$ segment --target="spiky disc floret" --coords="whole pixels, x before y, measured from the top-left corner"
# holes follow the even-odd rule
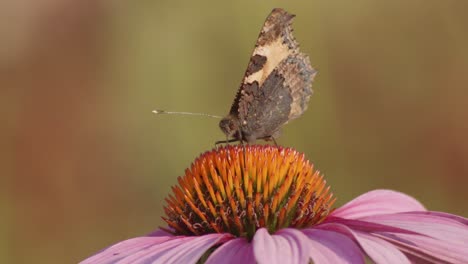
[[[265,227],[272,233],[279,229],[287,227],[302,228],[309,227],[322,221],[329,213],[331,207],[335,200],[330,193],[325,181],[304,156],[293,149],[264,145],[240,146],[236,145],[219,148],[205,153],[195,160],[190,169],[187,169],[184,176],[178,178],[179,185],[172,187],[173,192],[166,200],[167,204],[164,208],[167,216],[162,218],[170,227],[172,232],[178,235],[201,235],[209,233],[230,233],[236,236],[252,238],[258,228]]]

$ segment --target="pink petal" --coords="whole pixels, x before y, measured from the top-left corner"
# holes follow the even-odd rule
[[[222,243],[232,238],[230,234],[211,234],[207,235],[194,237],[144,237],[128,240],[117,244],[108,248],[83,262],[84,263],[143,263],[151,262],[152,263],[196,263],[198,260],[208,249],[217,244]]]
[[[156,245],[163,243],[169,240],[173,239],[173,237],[137,237],[139,238],[134,238],[123,241],[109,247],[101,251],[85,260],[79,263],[82,264],[99,263],[112,263],[132,254],[150,247]]]
[[[443,212],[429,211],[421,212],[417,211],[419,212],[413,212],[411,213],[418,214],[429,215],[438,216],[444,218],[451,219],[460,223],[465,224],[463,225],[468,225],[468,218],[465,218],[460,216],[447,213]]]
[[[429,262],[434,262],[465,263],[468,258],[468,227],[461,223],[450,218],[445,218],[438,215],[422,214],[409,212],[407,213],[402,213],[361,218],[361,220],[347,220],[341,219],[341,222],[327,223],[318,226],[318,228],[340,232],[344,234],[351,235],[358,241],[366,252],[374,261],[378,261],[377,256],[373,256],[371,251],[364,246],[365,239],[373,239],[377,238],[380,244],[384,240],[393,244],[393,248],[397,248],[412,258]]]
[[[348,263],[352,264],[359,263],[364,263],[364,257],[359,247],[350,239],[344,235],[334,232],[315,229],[304,229],[303,232],[310,240],[311,247],[309,251],[314,263],[321,264],[331,264]]]
[[[405,229],[400,228],[393,226],[385,225],[381,223],[377,222],[371,222],[362,220],[346,219],[335,217],[328,217],[323,224],[333,223],[338,224],[342,224],[352,229],[353,230],[362,232],[366,233],[379,232],[404,233],[415,234],[419,234],[419,233]]]
[[[459,245],[448,242],[435,239],[426,236],[406,234],[376,234],[376,236],[380,236],[386,240],[391,242],[406,252],[427,261],[431,261],[435,263],[467,263],[468,257],[468,245]]]
[[[374,216],[362,218],[362,220],[372,223],[376,223],[412,231],[455,245],[465,246],[468,253],[468,226],[461,223],[450,218],[446,218],[436,215],[416,214],[410,212],[404,213],[385,215]]]
[[[248,242],[245,238],[236,238],[238,239],[233,239],[225,243],[220,247],[213,252],[207,260],[205,264],[234,264],[242,262],[244,264],[254,264],[256,263],[253,252],[253,248],[252,244]]]
[[[396,247],[392,244],[382,239],[368,235],[364,233],[358,232],[353,232],[359,243],[364,249],[370,258],[376,263],[383,264],[387,264],[400,263],[402,264],[407,263],[411,263],[409,259]]]
[[[214,246],[225,242],[233,238],[231,234],[206,234],[208,235],[197,236],[191,241],[182,244],[170,250],[165,252],[162,256],[158,257],[156,261],[152,262],[153,264],[178,263],[196,263],[205,252],[209,249]]]
[[[290,229],[288,230],[283,230],[277,235],[270,235],[265,228],[260,228],[256,233],[252,241],[254,254],[258,263],[264,263],[273,264],[277,263],[281,264],[288,263],[309,263],[308,250],[310,245],[307,237],[297,230]]]
[[[116,263],[122,264],[127,263],[143,263],[152,262],[153,260],[157,260],[162,257],[168,254],[172,256],[172,251],[181,245],[191,243],[196,237],[179,237],[174,239],[173,239],[166,242],[143,249],[132,254],[127,256]]]
[[[298,259],[301,261],[298,263],[302,263],[302,260],[306,261],[310,261],[310,250],[311,246],[310,241],[302,232],[296,229],[289,228],[285,228],[280,230],[275,234],[283,237],[287,239],[291,248],[293,252],[293,259]]]
[[[381,264],[406,263],[410,263],[407,257],[401,252],[393,245],[389,243],[382,239],[376,238],[361,232],[354,231],[343,224],[329,223],[318,226],[322,229],[338,232],[351,238],[358,242],[361,247],[370,258],[376,263]]]
[[[388,190],[374,190],[361,195],[336,210],[329,215],[332,216],[350,219],[356,219],[362,217],[382,214],[386,214],[411,211],[427,211],[416,199],[399,192]]]

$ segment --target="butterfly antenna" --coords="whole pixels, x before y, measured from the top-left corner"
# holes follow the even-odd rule
[[[160,114],[167,114],[184,115],[189,115],[200,116],[204,116],[213,118],[222,119],[223,117],[215,115],[208,114],[202,113],[183,112],[178,112],[162,110],[153,110],[152,112],[155,114],[159,115]]]

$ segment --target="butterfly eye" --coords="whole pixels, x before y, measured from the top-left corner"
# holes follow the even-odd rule
[[[234,122],[232,121],[234,120],[230,120],[229,125],[229,127],[231,131],[236,130],[237,130],[237,128]]]
[[[232,123],[230,119],[226,117],[227,118],[223,118],[219,123],[219,126],[222,131],[227,135],[230,135],[232,130]]]
[[[227,116],[220,121],[219,126],[222,131],[228,136],[232,136],[238,131],[239,127],[237,123],[237,119],[236,118],[231,116]]]

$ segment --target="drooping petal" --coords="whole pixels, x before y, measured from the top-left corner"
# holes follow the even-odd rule
[[[338,224],[342,224],[346,226],[355,231],[358,231],[366,233],[379,232],[404,233],[417,234],[420,234],[410,230],[404,229],[397,227],[386,225],[376,222],[370,222],[359,219],[360,220],[351,219],[347,219],[335,217],[329,217],[322,223],[324,224],[333,223]]]
[[[371,216],[360,219],[370,223],[375,223],[413,231],[451,244],[465,246],[467,253],[468,251],[468,226],[461,223],[450,218],[446,218],[435,215],[417,214],[410,212],[406,213]]]
[[[152,246],[143,250],[138,251],[132,254],[127,256],[119,261],[118,264],[137,263],[145,263],[155,261],[165,256],[172,256],[175,249],[184,244],[192,243],[195,237],[178,237],[157,245]]]
[[[437,216],[448,219],[451,219],[458,222],[468,226],[468,218],[463,217],[456,215],[451,214],[449,213],[433,211],[422,211],[424,212],[417,211],[419,212],[413,212],[411,213],[425,215],[430,215]]]
[[[460,263],[467,263],[468,257],[468,245],[461,245],[424,236],[408,234],[375,234],[395,245],[403,251],[423,260],[430,261],[434,263],[453,263],[451,264]]]
[[[264,263],[272,264],[279,263],[277,264],[290,263],[309,263],[308,250],[310,247],[307,237],[297,230],[292,229],[282,230],[279,233],[271,236],[265,228],[261,228],[256,233],[252,241],[253,245],[253,251],[257,262],[261,264]]]
[[[302,263],[302,260],[306,261],[310,261],[310,240],[300,231],[296,229],[289,228],[285,228],[280,230],[274,234],[286,238],[289,243],[291,249],[293,253],[293,259],[297,259],[301,261],[297,263]]]
[[[439,259],[431,258],[432,257],[427,255],[423,256],[419,255],[414,255],[414,252],[411,252],[411,254],[407,253],[404,252],[405,256],[412,262],[410,263],[421,264],[432,264],[436,263],[445,264],[450,264],[448,263],[442,263]]]
[[[85,260],[79,263],[83,264],[103,263],[112,263],[124,258],[134,253],[148,248],[155,245],[158,245],[174,238],[175,237],[139,237],[122,241],[103,250],[99,252]]]
[[[423,214],[408,212],[404,213],[363,217],[358,220],[352,220],[340,219],[334,223],[328,222],[318,227],[318,228],[340,232],[356,239],[364,250],[375,262],[382,263],[392,263],[393,260],[385,262],[378,257],[384,253],[383,257],[388,258],[388,253],[397,250],[411,257],[412,260],[432,262],[465,263],[468,258],[468,227],[456,219],[443,217],[439,215]],[[373,249],[376,243],[386,245],[385,248],[376,248],[381,253],[376,254],[377,251]],[[373,240],[373,244],[369,245],[369,240]],[[394,252],[390,255],[399,255]],[[400,259],[398,263],[403,263]]]
[[[402,263],[400,264],[411,263],[408,259],[397,247],[386,241],[361,232],[354,231],[346,226],[342,224],[332,223],[328,223],[320,226],[320,228],[323,229],[338,232],[351,238],[357,242],[368,256],[377,264],[385,264]]]
[[[333,264],[346,263],[353,264],[364,263],[364,257],[359,247],[350,239],[344,235],[334,232],[316,229],[304,229],[302,232],[309,238],[311,243],[310,256],[315,264]]]
[[[197,237],[145,237],[137,238],[125,241],[110,247],[81,263],[105,264],[118,262],[122,264],[127,263],[145,263],[149,262],[154,263],[196,263],[198,260],[208,249],[217,244],[222,243],[232,238],[230,234],[211,234]]]
[[[406,263],[410,263],[409,259],[396,247],[390,243],[382,239],[374,237],[370,235],[364,233],[358,232],[354,232],[354,234],[360,244],[365,250],[369,256],[375,263],[382,264],[388,264],[399,263],[403,264]]]
[[[255,264],[256,262],[253,252],[253,248],[252,244],[248,242],[245,238],[237,238],[226,242],[212,253],[207,260],[205,264],[234,264],[242,262],[244,264]]]
[[[362,217],[383,214],[397,213],[411,211],[426,211],[423,205],[413,198],[402,193],[390,190],[374,190],[361,195],[331,213],[332,216],[350,219],[356,219]]]
[[[233,238],[231,234],[210,234],[196,237],[191,241],[180,245],[167,251],[162,255],[158,257],[156,261],[152,262],[153,264],[180,263],[196,263],[205,252],[209,249],[214,246],[225,242]]]

